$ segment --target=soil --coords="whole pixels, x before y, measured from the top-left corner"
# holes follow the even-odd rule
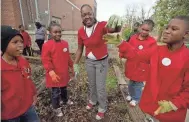
[[[56,117],[54,114],[51,104],[51,90],[49,89],[44,89],[38,96],[38,101],[36,105],[36,109],[39,116],[41,120],[41,122],[96,122],[95,116],[98,108],[96,107],[90,111],[86,110],[85,107],[87,104],[88,88],[87,75],[85,70],[84,59],[82,59],[80,63],[81,71],[79,72],[81,72],[78,79],[70,81],[68,87],[69,94],[69,98],[74,101],[74,104],[70,106],[66,105],[68,106],[62,105],[63,117]],[[125,106],[123,97],[118,87],[116,86],[115,86],[110,89],[107,86],[108,92],[108,109],[105,115],[105,118],[97,122],[132,122],[131,119],[128,114],[127,110]],[[32,70],[32,77],[37,87],[37,85],[39,85],[44,78],[45,72],[42,65],[40,61],[29,60]],[[116,79],[113,67],[113,64],[119,65],[116,60],[112,59],[109,60],[109,65],[108,76],[115,77],[115,80]]]

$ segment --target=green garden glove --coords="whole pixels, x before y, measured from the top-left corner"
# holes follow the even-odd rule
[[[107,28],[110,28],[115,29],[117,27],[122,27],[123,23],[122,19],[120,19],[122,18],[116,15],[112,15],[109,19],[106,25]]]
[[[189,48],[189,44],[184,44],[188,47],[186,48]]]
[[[74,70],[75,78],[77,81],[77,77],[79,73],[79,71],[80,69],[78,64],[74,64],[73,66]]]
[[[178,108],[170,101],[162,100],[164,101],[158,101],[159,106],[161,106],[162,107],[159,113],[166,113],[174,110],[175,112]]]
[[[108,33],[104,35],[103,38],[105,41],[106,39],[106,43],[109,44],[113,44],[118,45],[123,39],[121,35],[121,33]]]
[[[74,68],[74,72],[77,74],[79,74],[79,65],[78,64],[74,64],[73,66]]]

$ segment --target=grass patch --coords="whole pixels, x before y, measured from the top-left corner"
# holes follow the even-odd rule
[[[109,76],[109,74],[106,80],[106,88],[107,92],[109,92],[113,90],[117,89],[117,78],[113,76]]]

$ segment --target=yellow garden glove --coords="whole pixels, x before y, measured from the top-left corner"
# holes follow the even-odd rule
[[[121,28],[123,24],[123,22],[121,18],[122,17],[120,17],[116,15],[112,15],[109,19],[106,25],[107,28],[116,29],[118,27],[120,27]]]
[[[113,44],[118,45],[123,39],[121,35],[121,33],[108,33],[104,35],[103,38],[105,41],[106,39],[106,43],[109,44]]]
[[[176,111],[178,108],[170,101],[162,100],[164,101],[158,101],[159,108],[160,108],[158,112],[157,111],[157,115],[160,113],[166,113],[172,111]]]

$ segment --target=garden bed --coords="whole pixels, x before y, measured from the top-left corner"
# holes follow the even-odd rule
[[[80,75],[77,81],[75,80],[70,81],[69,86],[68,84],[69,97],[74,101],[74,105],[70,106],[63,106],[62,104],[63,117],[56,117],[53,112],[51,104],[51,94],[50,89],[45,89],[47,88],[42,89],[38,95],[38,101],[36,105],[36,109],[39,116],[41,120],[41,122],[95,122],[95,116],[97,112],[97,107],[90,111],[86,110],[85,107],[87,104],[87,98],[88,84],[86,70],[85,72],[84,58],[83,58],[80,63],[81,71]],[[109,67],[108,74],[106,82],[106,89],[108,93],[108,110],[106,114],[104,119],[99,122],[132,122],[127,110],[123,96],[119,89],[116,76],[114,71],[113,64],[115,64],[119,65],[115,59],[109,59]],[[44,86],[45,84],[43,83],[44,79],[44,75],[45,73],[40,60],[30,59],[29,60],[32,70],[32,77],[38,89]]]

